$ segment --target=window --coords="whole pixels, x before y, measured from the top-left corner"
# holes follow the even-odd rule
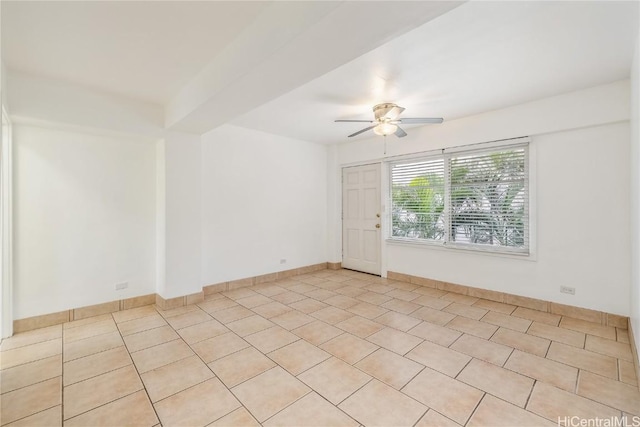
[[[529,201],[528,178],[528,144],[511,144],[479,150],[453,151],[431,156],[397,161],[390,164],[391,186],[391,221],[390,240],[423,242],[467,249],[522,253],[529,253]]]

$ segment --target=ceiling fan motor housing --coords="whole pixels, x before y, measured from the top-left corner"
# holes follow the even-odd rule
[[[376,121],[381,122],[397,119],[399,115],[405,108],[400,107],[393,103],[382,103],[374,106],[373,110]]]

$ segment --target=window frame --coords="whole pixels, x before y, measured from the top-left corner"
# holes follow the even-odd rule
[[[386,193],[388,210],[386,215],[385,242],[393,245],[416,246],[498,256],[514,257],[519,259],[527,258],[535,261],[535,212],[533,200],[533,196],[535,189],[535,177],[533,165],[535,158],[535,151],[532,147],[530,137],[521,137],[510,139],[463,146],[459,146],[426,152],[410,154],[385,159],[388,187]],[[451,207],[450,198],[451,184],[449,172],[451,159],[461,155],[471,155],[510,150],[508,149],[524,149],[524,175],[525,195],[524,199],[527,221],[525,225],[524,248],[500,246],[451,241],[450,219]],[[441,240],[393,236],[393,167],[398,164],[443,159],[445,203],[443,215],[445,226],[445,234]]]

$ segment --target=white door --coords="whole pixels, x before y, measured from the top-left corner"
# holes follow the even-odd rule
[[[343,244],[343,252],[342,267],[377,275],[381,274],[380,254],[381,228],[380,177],[380,164],[343,168],[342,176],[343,196],[342,204],[343,214],[342,224]]]

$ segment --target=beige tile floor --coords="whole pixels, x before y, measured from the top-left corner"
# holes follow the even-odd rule
[[[1,425],[15,426],[172,425],[195,426],[276,426],[329,425],[440,426],[493,426],[558,425],[558,418],[577,416],[583,419],[626,417],[630,425],[640,412],[640,400],[627,331],[545,313],[380,278],[346,270],[324,271],[210,296],[202,303],[165,311],[149,306],[22,333],[3,341],[0,348]]]

